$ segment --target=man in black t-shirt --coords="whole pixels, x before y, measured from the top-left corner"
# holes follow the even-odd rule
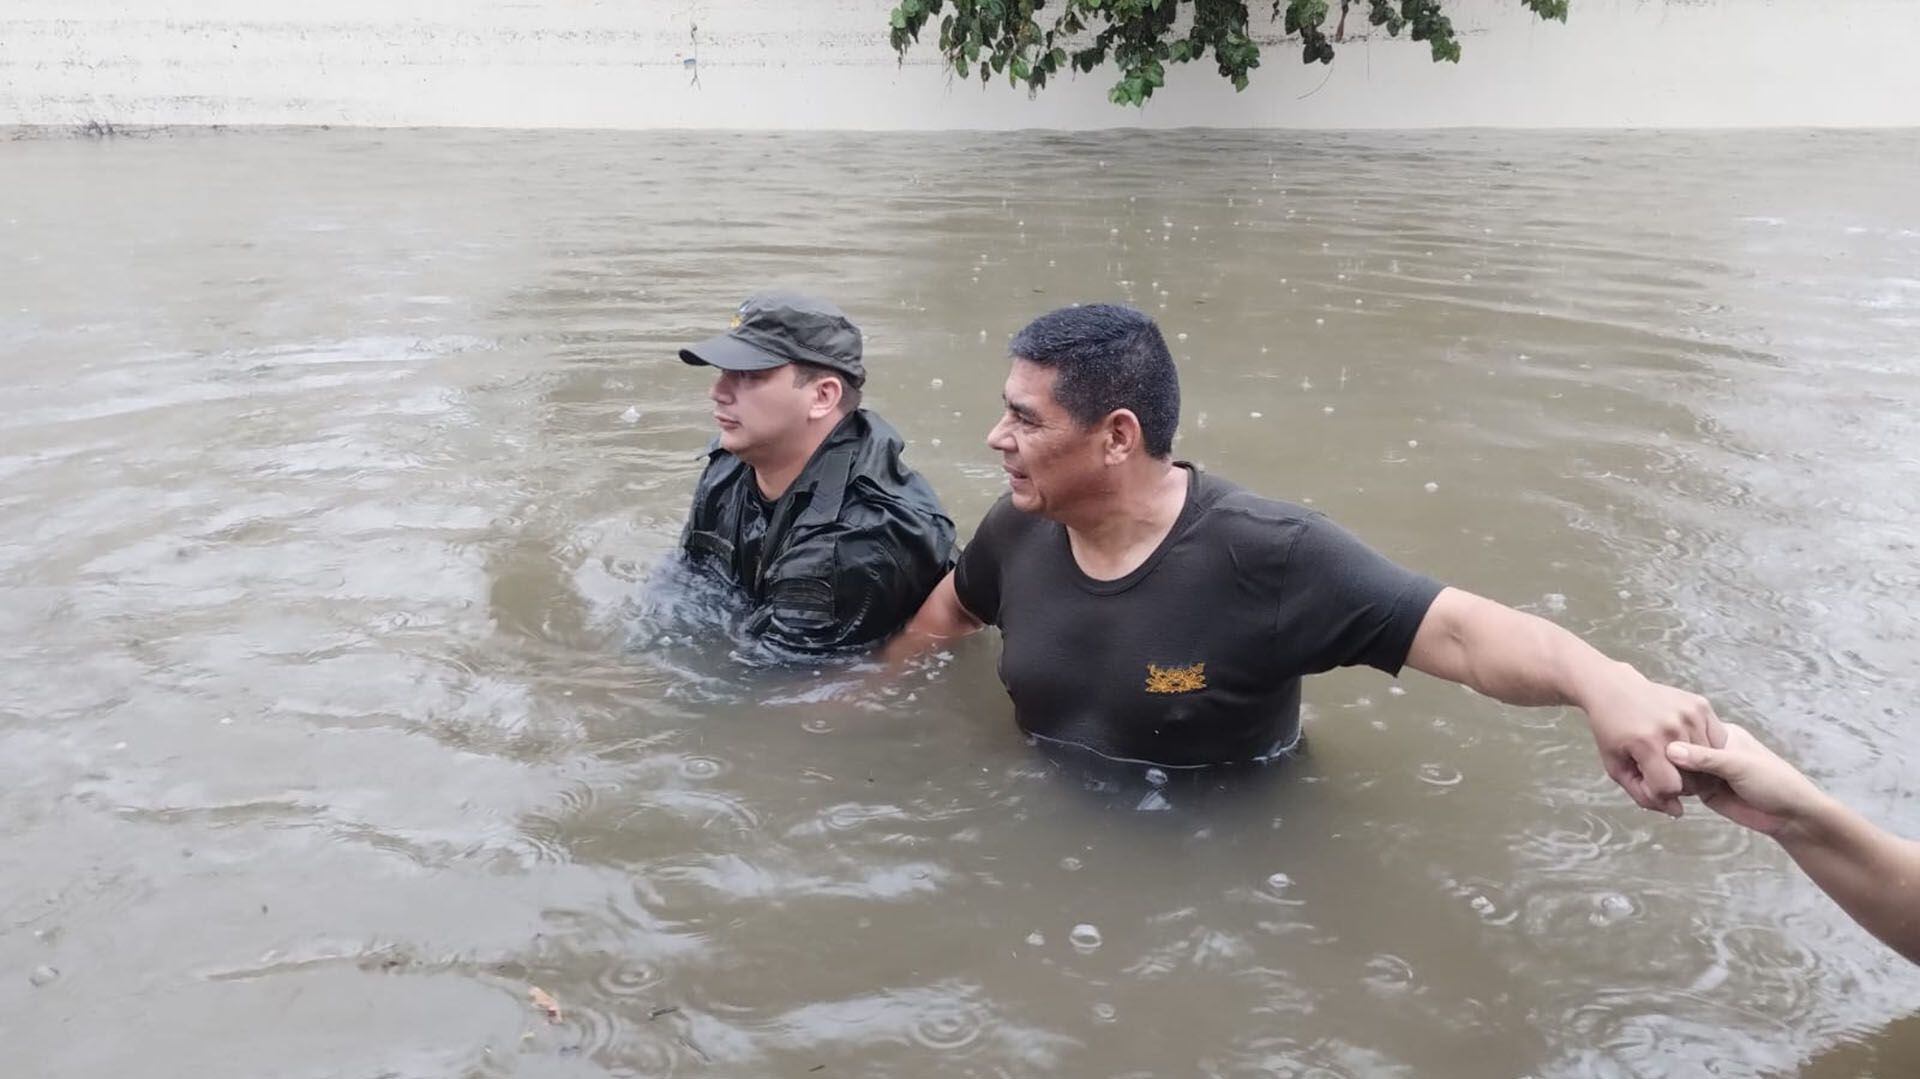
[[[887,651],[895,661],[992,623],[1003,631],[1000,672],[1021,726],[1037,738],[1075,745],[1112,758],[1178,767],[1265,759],[1292,747],[1299,735],[1299,679],[1340,666],[1367,664],[1394,675],[1406,665],[1515,705],[1576,705],[1585,712],[1608,774],[1642,806],[1679,816],[1683,779],[1665,755],[1669,741],[1723,745],[1723,727],[1703,697],[1655,683],[1548,622],[1400,568],[1312,509],[1259,496],[1170,456],[1180,406],[1177,373],[1160,331],[1148,316],[1124,306],[1093,305],[1056,309],[1015,335],[1003,413],[987,441],[1002,457],[1010,488],[984,519],[960,559]]]

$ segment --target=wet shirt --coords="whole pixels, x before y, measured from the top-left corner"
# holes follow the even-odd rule
[[[1078,745],[1109,757],[1180,767],[1263,759],[1291,748],[1299,735],[1300,678],[1341,666],[1366,664],[1396,675],[1441,584],[1393,563],[1314,510],[1261,497],[1182,462],[1191,473],[1186,505],[1167,537],[1135,571],[1110,582],[1090,578],[1077,566],[1063,525],[1015,509],[1005,496],[990,510],[956,566],[956,595],[971,613],[1003,632],[999,671],[1022,728],[1041,738]]]
[[[688,561],[699,570],[724,579],[745,593],[751,607],[745,630],[781,651],[809,655],[869,649],[899,630],[953,563],[954,527],[928,483],[902,462],[903,440],[884,420],[865,410],[855,410],[834,429],[787,491],[771,502],[762,496],[751,468],[715,445],[696,491],[680,545]]]

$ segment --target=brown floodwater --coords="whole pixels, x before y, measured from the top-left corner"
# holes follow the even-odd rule
[[[762,284],[794,284],[832,296],[868,331],[869,402],[899,427],[966,534],[1003,484],[987,449],[1011,330],[1071,300],[1129,300],[1161,319],[1184,371],[1181,454],[1269,495],[1311,501],[1403,563],[1558,621],[1657,677],[1700,690],[1880,822],[1920,835],[1920,363],[1920,133],[840,135],[265,131],[0,141],[0,1037],[7,1076],[1712,1076],[1920,1074],[1920,977],[1848,921],[1771,846],[1696,808],[1678,823],[1638,810],[1603,775],[1576,713],[1508,708],[1423,676],[1346,671],[1309,681],[1305,757],[1251,774],[1164,783],[1061,765],[1025,742],[995,677],[992,633],[884,690],[837,669],[765,669],[668,570],[708,427],[705,378],[673,357]],[[558,1023],[529,1005],[534,985],[559,1002]]]

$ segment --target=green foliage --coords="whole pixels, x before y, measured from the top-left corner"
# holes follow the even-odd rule
[[[1063,70],[1090,72],[1111,58],[1121,74],[1108,96],[1116,104],[1141,105],[1164,84],[1167,65],[1212,58],[1220,75],[1243,91],[1262,55],[1249,30],[1249,0],[1053,0],[1053,15],[1040,16],[1051,0],[900,0],[890,13],[890,44],[903,58],[928,24],[938,17],[938,48],[959,78],[977,74],[984,84],[999,73],[1035,94]],[[1433,61],[1458,62],[1462,50],[1440,0],[1272,0],[1268,18],[1300,41],[1303,63],[1331,63],[1352,9],[1363,9],[1367,22],[1396,37],[1405,29],[1412,40],[1427,42]],[[1541,19],[1566,21],[1570,0],[1518,0]],[[1176,19],[1184,9],[1191,16],[1183,33],[1175,33]],[[1324,25],[1337,9],[1338,20],[1330,36]]]

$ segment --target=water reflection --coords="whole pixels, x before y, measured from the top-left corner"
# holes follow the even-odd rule
[[[1506,709],[1427,680],[1345,671],[1307,685],[1308,752],[1244,774],[1194,776],[1062,761],[1015,731],[986,635],[881,688],[836,668],[762,668],[728,631],[723,599],[675,577],[670,555],[707,436],[704,378],[672,358],[757,286],[803,283],[840,301],[869,334],[872,402],[913,440],[909,455],[966,528],[999,494],[999,469],[979,444],[997,406],[1005,336],[1037,311],[1076,299],[1129,299],[1164,319],[1183,367],[1188,407],[1178,451],[1266,494],[1310,501],[1411,566],[1550,616],[1664,679],[1700,687],[1885,823],[1920,834],[1908,746],[1919,669],[1912,590],[1920,225],[1905,191],[1920,145],[1911,134],[751,136],[317,132],[14,144],[0,255],[0,581],[0,968],[61,974],[0,982],[36,1075],[126,1072],[157,1056],[209,1077],[317,1067],[397,1074],[830,1074],[1756,1075],[1920,1068],[1898,1031],[1920,985],[1749,835],[1709,820],[1667,824],[1625,803],[1572,716]],[[527,1006],[533,984],[562,1003],[557,1025]],[[75,1021],[119,1032],[76,1042]]]

